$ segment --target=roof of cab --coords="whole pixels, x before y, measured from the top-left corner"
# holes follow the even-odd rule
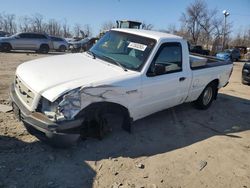
[[[157,40],[164,39],[168,38],[168,39],[172,38],[170,39],[182,39],[182,37],[166,33],[162,32],[149,30],[137,29],[113,29],[111,30],[117,31],[124,32],[128,33],[142,36],[152,38]]]

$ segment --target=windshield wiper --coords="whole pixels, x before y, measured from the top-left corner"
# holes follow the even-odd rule
[[[92,51],[88,51],[86,52],[93,57],[94,60],[96,57],[96,56]]]
[[[125,71],[127,71],[127,69],[120,63],[114,59],[110,57],[102,55],[104,56],[101,57],[103,57],[110,60],[120,67]]]

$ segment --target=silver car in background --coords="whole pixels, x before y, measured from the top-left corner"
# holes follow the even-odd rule
[[[55,51],[64,52],[67,50],[68,50],[68,46],[69,46],[68,42],[63,38],[60,37],[50,36],[50,38],[52,42],[53,48]]]
[[[0,38],[0,50],[6,52],[8,52],[12,50],[33,50],[40,53],[48,53],[52,48],[53,50],[53,46],[52,42],[50,38],[47,34],[39,33],[17,33],[17,34],[7,37]]]

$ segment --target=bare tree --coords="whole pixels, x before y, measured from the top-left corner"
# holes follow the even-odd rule
[[[3,24],[4,26],[3,18],[2,14],[0,12],[0,31],[3,30]]]
[[[154,26],[152,24],[148,24],[145,22],[143,22],[142,25],[142,29],[147,30],[152,30]]]
[[[77,23],[74,25],[74,36],[76,37],[80,37],[81,31],[81,25]]]
[[[236,37],[231,41],[230,45],[233,46],[248,46],[246,47],[250,46],[250,27],[248,28],[243,31],[238,33]]]
[[[191,39],[192,43],[197,44],[200,36],[201,34],[201,23],[204,19],[207,13],[207,6],[205,2],[201,0],[195,0],[195,2],[191,4],[191,5],[187,7],[186,12],[182,14],[181,21],[184,27],[186,27],[191,36]]]
[[[92,29],[89,24],[85,24],[87,25],[84,25],[84,29],[83,30],[86,36],[91,37],[92,35]]]
[[[32,30],[31,27],[32,29],[31,22],[31,18],[27,16],[23,16],[25,17],[21,17],[19,20],[19,31],[22,32],[28,32]]]
[[[46,32],[51,35],[56,36],[60,36],[62,35],[61,28],[61,24],[55,20],[54,19],[50,19],[47,25]]]
[[[167,28],[168,33],[172,34],[176,34],[177,32],[176,25],[174,24],[169,24]]]
[[[196,44],[201,44],[207,48],[211,48],[212,46],[212,51],[216,51],[220,48],[221,48],[223,28],[223,22],[222,15],[218,15],[218,11],[215,9],[209,10],[207,4],[202,0],[195,0],[191,5],[187,7],[186,12],[182,14],[181,19],[180,19],[182,23],[182,31],[181,33],[193,44],[198,45]],[[227,33],[225,33],[226,37],[225,39],[226,43],[229,41],[229,35],[231,31],[230,29],[227,29]],[[231,28],[232,24],[231,22],[227,23],[227,28]]]
[[[68,25],[66,20],[64,20],[62,26],[62,31],[63,29],[62,34],[62,36],[66,38],[71,37],[72,36],[70,32],[70,29],[69,25]]]
[[[105,22],[102,24],[101,31],[104,31],[109,30],[115,27],[115,23],[111,21],[106,21],[108,22]]]
[[[42,15],[37,13],[38,14],[33,15],[32,20],[32,31],[35,32],[43,32],[44,30],[43,26],[45,26],[43,23],[43,19],[44,19]]]
[[[16,19],[14,14],[2,14],[0,17],[1,19],[0,24],[0,28],[4,31],[9,33],[12,34],[16,33],[17,31]]]

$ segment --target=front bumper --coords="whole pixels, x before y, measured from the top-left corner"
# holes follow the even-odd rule
[[[66,146],[71,145],[77,141],[79,139],[80,135],[79,133],[72,133],[72,130],[76,129],[81,126],[84,119],[79,118],[75,120],[65,121],[58,123],[52,121],[43,114],[38,112],[32,112],[27,109],[22,103],[18,97],[16,93],[14,88],[14,84],[12,84],[11,88],[10,95],[12,102],[13,110],[18,119],[22,121],[24,124],[29,133],[37,137],[38,139],[49,142],[52,145],[65,147]]]

